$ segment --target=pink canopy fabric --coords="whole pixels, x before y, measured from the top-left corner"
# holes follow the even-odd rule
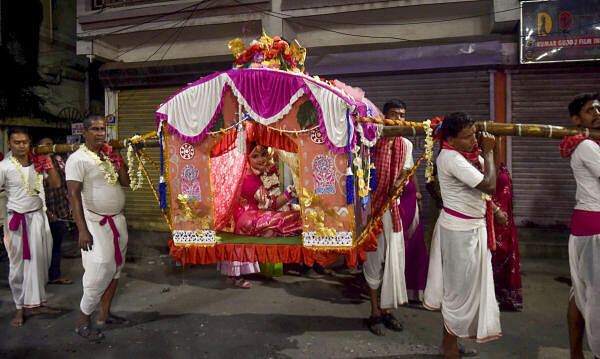
[[[333,152],[340,153],[346,151],[349,137],[352,148],[356,144],[355,123],[351,120],[348,127],[347,112],[353,113],[360,108],[364,109],[365,105],[356,101],[341,90],[322,81],[317,80],[303,74],[290,73],[271,69],[234,69],[226,71],[214,73],[191,84],[160,105],[156,112],[158,122],[165,120],[170,130],[188,142],[199,142],[206,136],[220,112],[227,89],[231,90],[244,110],[254,121],[267,125],[277,122],[291,110],[293,103],[306,94],[317,109],[319,126],[323,138],[328,146]]]

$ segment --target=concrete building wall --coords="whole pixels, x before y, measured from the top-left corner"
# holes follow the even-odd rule
[[[281,0],[262,1],[256,0],[192,1],[164,1],[96,10],[91,10],[89,0],[77,0],[78,22],[78,54],[99,56],[107,61],[137,62],[172,59],[181,59],[230,55],[226,45],[231,38],[239,37],[248,42],[260,35],[263,29],[271,36],[282,35],[289,40],[296,39],[313,54],[318,54],[397,47],[410,47],[458,42],[490,40],[515,41],[514,32],[519,13],[510,7],[518,8],[518,0],[485,0],[341,1],[306,1],[300,2]]]
[[[75,54],[76,42],[76,10],[75,3],[70,1],[63,1],[41,0],[43,7],[43,18],[40,28],[39,61],[39,74],[42,81],[42,86],[35,87],[34,92],[45,100],[44,110],[55,116],[63,117],[69,108],[74,109],[83,114],[87,109],[88,102],[86,76],[88,62],[86,58]]]

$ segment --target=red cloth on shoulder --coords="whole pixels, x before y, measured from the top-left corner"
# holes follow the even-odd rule
[[[584,136],[581,134],[570,136],[565,136],[561,141],[559,146],[559,150],[561,157],[566,158],[570,157],[575,150],[579,144],[585,140],[590,140],[595,142],[600,145],[600,140],[599,140]]]

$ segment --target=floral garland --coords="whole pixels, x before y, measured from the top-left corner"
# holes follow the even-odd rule
[[[11,156],[9,158],[15,166],[20,177],[22,183],[27,193],[32,196],[37,196],[40,192],[39,188],[40,188],[42,182],[42,178],[41,174],[35,171],[36,180],[35,185],[32,190],[29,182],[25,177],[22,171],[23,167],[15,157]]]
[[[290,45],[278,36],[272,38],[264,34],[257,40],[253,40],[247,50],[240,38],[233,39],[228,44],[229,49],[236,58],[234,63],[234,67],[241,68],[245,68],[249,67],[258,68],[264,67],[277,69],[285,71],[301,72],[304,71],[304,63],[306,56],[306,49],[302,48],[297,41]]]
[[[434,182],[433,171],[434,173],[433,164],[433,148],[434,144],[433,133],[433,129],[431,126],[431,120],[427,120],[423,122],[425,125],[425,131],[426,135],[425,142],[425,148],[426,158],[427,162],[425,171],[426,183]]]
[[[130,181],[130,187],[134,192],[142,187],[143,181],[142,166],[146,161],[142,158],[138,158],[137,176],[134,176],[134,172],[135,162],[133,145],[130,140],[127,147],[128,174]],[[136,135],[131,138],[131,140],[135,140],[141,137],[138,135]]]
[[[379,139],[381,137],[382,133],[383,126],[379,125],[376,126],[376,136],[370,141],[365,137],[363,128],[362,127],[359,122],[356,126],[356,128],[360,136],[361,143],[370,148],[374,146]]]
[[[80,148],[93,159],[95,163],[100,169],[104,173],[104,177],[108,184],[115,185],[118,179],[118,175],[113,164],[108,157],[105,157],[104,161],[100,159],[98,155],[87,148],[85,144],[81,144]]]
[[[365,164],[367,171],[367,181],[365,181],[365,172],[363,169],[363,160],[360,156],[356,156],[353,160],[353,163],[356,169],[355,173],[357,177],[358,191],[359,195],[361,198],[361,202],[365,201],[368,202],[367,198],[372,189],[369,187],[368,183],[370,183],[370,178],[371,168],[374,168],[374,165],[370,162],[369,158]]]

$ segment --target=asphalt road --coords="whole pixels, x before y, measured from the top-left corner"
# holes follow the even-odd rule
[[[400,308],[395,312],[406,328],[401,332],[387,332],[386,336],[376,337],[367,331],[364,320],[369,314],[369,304],[361,275],[350,275],[339,261],[334,267],[336,275],[318,279],[310,279],[298,274],[299,265],[290,265],[286,275],[272,279],[252,276],[253,288],[247,290],[229,287],[213,265],[187,267],[182,271],[168,255],[166,233],[132,232],[130,236],[130,245],[126,264],[113,307],[114,313],[128,318],[132,323],[122,327],[111,326],[105,331],[106,337],[101,343],[91,343],[74,334],[81,294],[81,258],[63,258],[63,274],[75,281],[73,285],[48,285],[48,304],[62,310],[60,314],[29,316],[23,328],[11,328],[9,322],[15,312],[7,280],[9,263],[5,258],[0,264],[0,358],[327,358],[436,358],[441,335],[441,313],[412,308]],[[501,312],[503,335],[499,340],[484,344],[466,343],[480,350],[479,358],[568,358],[568,343],[566,313],[569,288],[563,281],[569,278],[568,261],[559,259],[524,259],[522,263],[524,290],[524,312]],[[64,242],[64,254],[71,257],[77,254],[74,240]]]

